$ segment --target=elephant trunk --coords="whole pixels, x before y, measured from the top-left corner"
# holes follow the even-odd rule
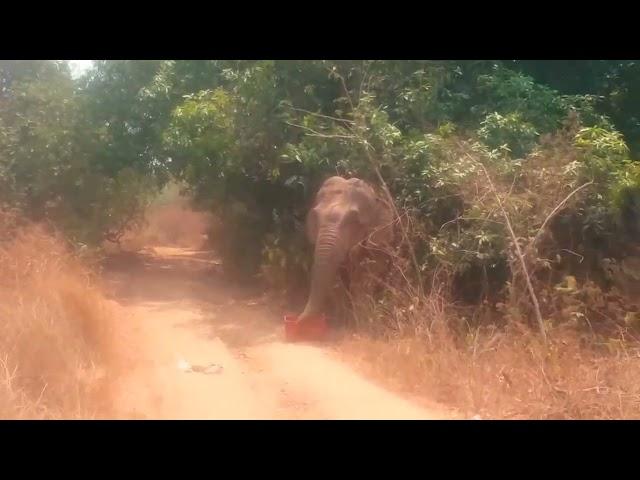
[[[322,311],[328,293],[333,284],[340,263],[344,260],[346,253],[339,245],[337,225],[329,225],[321,229],[318,235],[315,248],[311,279],[311,285],[310,294],[305,309],[299,318],[301,320],[317,314]]]

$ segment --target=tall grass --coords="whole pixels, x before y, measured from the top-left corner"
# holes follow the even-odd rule
[[[19,225],[16,216],[6,212],[0,212],[0,333],[0,418],[8,419],[25,418],[86,418],[107,415],[110,407],[109,380],[117,364],[115,330],[116,313],[103,296],[92,273],[67,248],[62,238],[38,225],[25,224]]]
[[[478,414],[484,419],[640,419],[640,348],[615,339],[607,342],[598,342],[580,335],[568,328],[554,328],[548,331],[549,341],[546,347],[530,329],[505,328],[477,328],[461,339],[444,327],[428,336],[411,335],[390,339],[373,339],[367,336],[354,336],[343,342],[339,349],[365,373],[400,391],[432,400],[456,409],[467,417]]]

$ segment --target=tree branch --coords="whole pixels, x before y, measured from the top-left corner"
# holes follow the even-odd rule
[[[311,134],[307,134],[308,136],[312,136],[324,138],[338,138],[351,139],[358,138],[354,135],[350,135],[328,134],[324,134],[305,126],[291,123],[292,122],[284,122],[288,125],[306,130],[312,132]]]
[[[509,233],[513,241],[517,256],[520,262],[524,274],[527,287],[529,293],[534,307],[536,318],[541,335],[545,344],[547,344],[547,338],[543,320],[540,309],[539,303],[533,287],[524,256],[519,244],[518,239],[514,231],[508,215],[499,196],[497,191],[487,170],[483,164],[472,157],[467,153],[468,157],[479,164],[485,175],[489,184],[490,188],[494,194],[506,224]]]
[[[571,197],[581,190],[588,186],[593,184],[593,180],[586,183],[575,189],[557,205],[544,221],[542,225],[535,236],[533,242],[532,240],[531,246],[534,246],[539,238],[543,232],[545,228],[548,223],[555,215],[566,203]]]
[[[314,116],[331,120],[348,123],[353,124],[356,122],[347,119],[343,119],[326,115],[313,112],[303,109],[291,106],[290,108],[295,111],[297,111],[308,114]]]

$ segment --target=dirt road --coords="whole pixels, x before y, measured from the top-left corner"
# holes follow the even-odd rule
[[[253,298],[250,290],[229,285],[221,274],[220,267],[210,253],[183,249],[158,247],[141,254],[128,256],[110,262],[105,277],[122,312],[123,338],[134,354],[126,374],[116,385],[116,409],[118,418],[177,419],[432,419],[447,418],[447,413],[425,409],[385,390],[357,374],[345,364],[335,359],[325,345],[285,344],[282,338],[282,312],[273,311],[259,298]]]

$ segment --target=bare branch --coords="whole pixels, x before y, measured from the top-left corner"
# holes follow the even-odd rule
[[[482,221],[496,224],[500,225],[504,225],[504,223],[487,218],[483,217],[471,217],[459,216],[454,219],[446,222],[440,227],[439,231],[441,231],[448,225],[457,222],[461,220],[469,220]],[[492,213],[491,211],[490,214]]]
[[[468,157],[479,164],[485,175],[489,184],[490,188],[493,192],[506,224],[509,233],[512,239],[516,253],[522,268],[527,286],[534,308],[539,329],[545,345],[547,342],[547,338],[538,300],[533,287],[524,256],[519,244],[518,238],[515,233],[511,224],[510,219],[505,209],[498,193],[487,170],[483,164],[475,159],[467,153]]]
[[[308,114],[314,116],[331,120],[343,122],[351,124],[352,124],[356,123],[352,120],[344,119],[325,115],[313,112],[303,109],[291,106],[290,108],[293,110]]]
[[[545,228],[548,223],[555,215],[566,203],[571,197],[581,190],[588,186],[593,184],[593,180],[586,183],[575,189],[560,202],[547,217],[544,221],[542,225],[535,236],[533,242],[532,240],[531,246],[535,246],[537,241],[543,232]]]
[[[284,122],[288,125],[312,132],[311,134],[306,134],[309,136],[314,136],[324,138],[338,138],[351,139],[358,138],[354,135],[350,135],[328,134],[324,134],[305,126],[291,123],[292,122]]]
[[[585,257],[582,255],[578,254],[578,253],[568,249],[561,249],[561,251],[563,251],[578,257],[580,258],[579,262],[581,263],[583,262]]]

